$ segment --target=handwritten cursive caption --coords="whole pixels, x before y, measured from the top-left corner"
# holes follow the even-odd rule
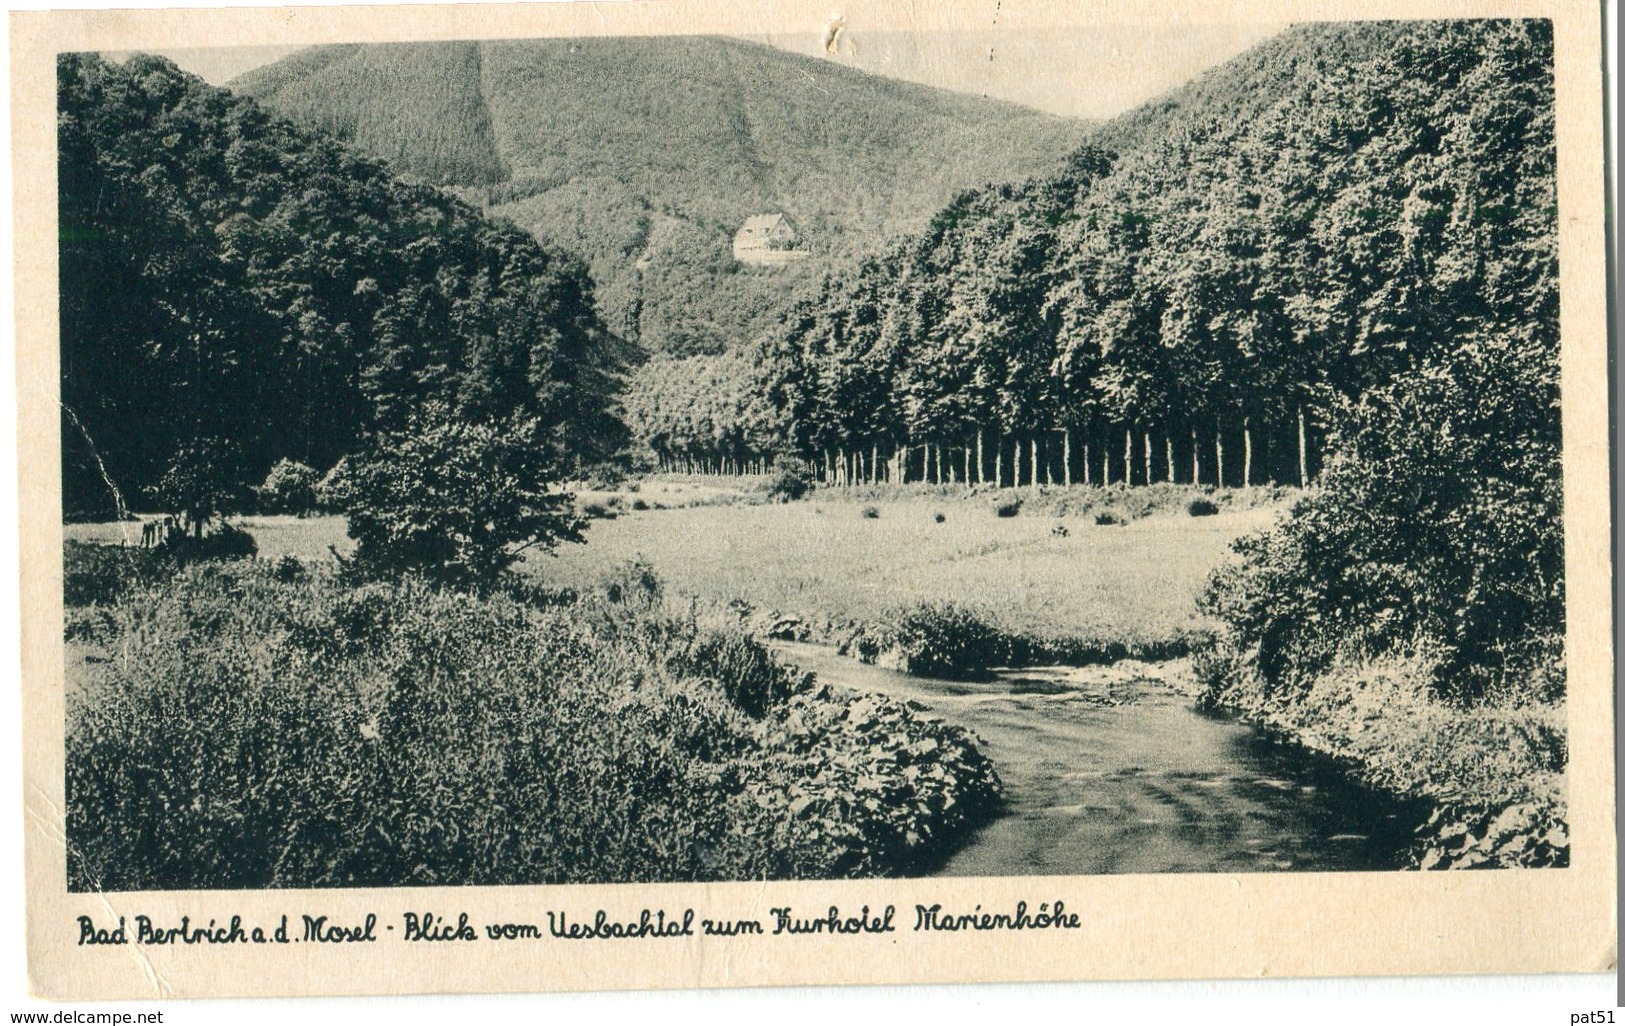
[[[905,932],[1060,931],[1081,929],[1081,917],[1059,900],[1032,905],[1022,900],[1009,908],[985,909],[980,904],[966,910],[919,904],[901,915],[895,905],[844,911],[833,904],[820,914],[785,906],[770,908],[768,918],[711,918],[689,907],[676,912],[645,908],[629,916],[600,909],[586,916],[550,909],[542,922],[473,922],[468,913],[404,912],[398,922],[384,922],[376,912],[342,922],[327,915],[283,914],[273,922],[249,923],[240,915],[204,918],[184,915],[177,921],[161,921],[143,914],[100,921],[89,915],[76,916],[78,946],[128,945],[167,946],[412,943],[657,940],[689,937],[868,936]]]

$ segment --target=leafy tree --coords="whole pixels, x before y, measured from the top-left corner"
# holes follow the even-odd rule
[[[284,458],[274,465],[259,489],[262,502],[270,512],[291,513],[304,517],[314,508],[316,500],[315,487],[319,478],[318,472],[308,465]]]
[[[241,509],[244,488],[240,482],[240,453],[231,443],[217,438],[205,438],[180,446],[170,458],[162,476],[151,490],[152,496],[162,509],[179,518],[195,539],[201,539],[206,526],[210,521]]]
[[[546,550],[564,541],[581,541],[582,521],[574,514],[572,497],[553,486],[557,462],[536,421],[517,417],[475,423],[456,419],[445,405],[431,404],[409,418],[403,429],[381,433],[342,467],[338,486],[348,518],[348,534],[358,542],[352,565],[366,575],[393,576],[414,571],[443,584],[484,591],[528,549]]]
[[[1451,697],[1472,701],[1499,681],[1554,681],[1534,668],[1560,654],[1564,612],[1560,428],[1549,414],[1557,399],[1556,351],[1528,339],[1476,338],[1438,362],[1402,376],[1365,396],[1340,403],[1323,488],[1305,497],[1277,530],[1243,541],[1244,562],[1218,572],[1204,601],[1225,623],[1231,648],[1254,662],[1263,680],[1288,690],[1305,685],[1337,655],[1363,655],[1427,645],[1439,653],[1437,689]]]

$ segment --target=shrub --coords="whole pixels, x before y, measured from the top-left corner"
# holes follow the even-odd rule
[[[605,575],[602,584],[602,593],[608,602],[641,610],[652,608],[662,596],[663,586],[652,565],[641,559],[635,559],[619,565]]]
[[[626,482],[627,476],[625,468],[617,463],[609,462],[599,462],[591,465],[584,469],[582,477],[588,489],[600,491],[612,490],[620,487]]]
[[[995,504],[994,511],[997,517],[1004,518],[1010,518],[1018,515],[1022,507],[1022,499],[1018,497],[1013,497]]]
[[[946,519],[945,513],[938,511],[933,514],[933,522],[939,524],[944,523]]]
[[[861,517],[865,519],[878,519],[880,515],[880,511],[878,507],[871,505],[865,505],[860,511]]]
[[[1110,500],[1119,512],[1124,523],[1143,518],[1151,514],[1156,507],[1157,497],[1155,490],[1143,487],[1118,486],[1120,492]]]
[[[1187,508],[1188,514],[1192,517],[1204,517],[1219,514],[1219,506],[1209,499],[1203,498],[1192,499]]]
[[[517,602],[533,609],[544,610],[575,605],[582,597],[576,588],[545,585],[526,575],[511,574],[500,581],[502,593]]]
[[[1094,516],[1094,524],[1104,526],[1120,526],[1125,525],[1127,521],[1125,515],[1119,511],[1111,509],[1097,511]]]
[[[435,404],[417,413],[404,431],[383,434],[347,462],[340,484],[350,535],[357,543],[350,567],[365,577],[395,577],[408,572],[422,573],[438,583],[484,591],[529,548],[547,549],[562,541],[581,541],[581,522],[571,511],[572,497],[552,487],[554,471],[550,445],[541,437],[535,421],[512,419],[500,422],[468,423],[452,419],[446,409]]]
[[[188,538],[178,542],[179,553],[186,559],[250,559],[257,555],[258,550],[257,543],[249,532],[224,522],[215,530],[205,534],[200,538]]]
[[[63,602],[68,607],[113,603],[132,589],[150,587],[174,573],[178,563],[173,551],[162,548],[141,548],[90,543],[67,540],[64,546]]]
[[[648,511],[651,507],[649,502],[640,497],[633,500],[630,505],[630,508],[635,511]]]
[[[222,525],[199,539],[188,536],[154,548],[66,541],[64,547],[63,572],[63,602],[69,607],[114,603],[131,592],[155,586],[170,578],[187,562],[199,560],[246,559],[257,555],[257,545],[250,533],[228,525]]]
[[[792,829],[823,838],[827,859],[815,875],[826,877],[921,875],[933,871],[966,833],[994,815],[1002,803],[1002,786],[993,766],[965,730],[921,718],[900,701],[875,695],[858,695],[840,699],[823,689],[792,696],[783,714],[764,725],[771,740],[764,772],[772,791],[755,791],[758,801],[784,805]],[[815,752],[821,757],[810,760],[802,754]]]
[[[340,460],[317,480],[313,486],[312,495],[315,510],[329,514],[342,512],[344,507],[343,485],[348,467],[348,458]]]
[[[811,492],[814,486],[815,477],[812,465],[803,459],[791,456],[781,456],[775,461],[767,495],[771,500],[786,502],[801,499]]]
[[[305,464],[284,458],[275,464],[258,490],[264,512],[292,514],[302,517],[308,515],[316,505],[316,486],[319,478],[317,471]]]
[[[105,606],[95,605],[70,605],[64,607],[64,640],[69,643],[79,642],[94,645],[104,644],[110,641],[117,631],[117,623]]]
[[[928,603],[908,608],[890,617],[890,641],[906,672],[916,675],[956,679],[975,679],[985,676],[990,668],[1008,661],[1008,648],[1003,632],[976,611],[951,603]]]
[[[752,718],[761,719],[772,709],[783,704],[793,694],[808,689],[807,679],[777,664],[765,648],[736,625],[711,628],[696,634],[691,645],[674,651],[670,665],[680,676],[705,679],[714,682],[733,705]]]

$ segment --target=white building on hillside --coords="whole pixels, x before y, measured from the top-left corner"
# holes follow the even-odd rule
[[[805,258],[810,254],[796,248],[799,239],[793,225],[784,213],[769,213],[749,216],[736,234],[733,241],[733,256],[740,263],[759,266],[782,266]]]

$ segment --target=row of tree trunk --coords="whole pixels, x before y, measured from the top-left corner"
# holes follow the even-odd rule
[[[825,449],[814,462],[819,482],[835,486],[887,483],[973,484],[1003,487],[1173,483],[1246,487],[1261,484],[1307,484],[1318,470],[1311,447],[1309,426],[1301,410],[1293,423],[1261,425],[1246,417],[1229,424],[1217,422],[1207,430],[1194,426],[1172,432],[1125,426],[1120,433],[1058,429],[1018,439],[983,430],[958,444],[912,442],[896,445]],[[731,476],[769,474],[773,464],[765,457],[662,456],[657,465],[661,472]]]
[[[1014,439],[984,431],[957,445],[915,441],[886,450],[872,444],[868,449],[827,449],[817,462],[820,482],[838,486],[883,483],[965,484],[1022,487],[1086,484],[1190,483],[1237,487],[1267,484],[1307,484],[1318,470],[1310,445],[1308,423],[1300,413],[1295,424],[1261,427],[1248,418],[1204,432],[1193,425],[1187,432],[1161,432],[1125,426],[1120,433],[1076,433],[1068,428]]]
[[[656,468],[659,473],[728,476],[759,475],[770,473],[773,461],[763,457],[751,457],[747,458],[686,456],[662,456],[657,459]]]

